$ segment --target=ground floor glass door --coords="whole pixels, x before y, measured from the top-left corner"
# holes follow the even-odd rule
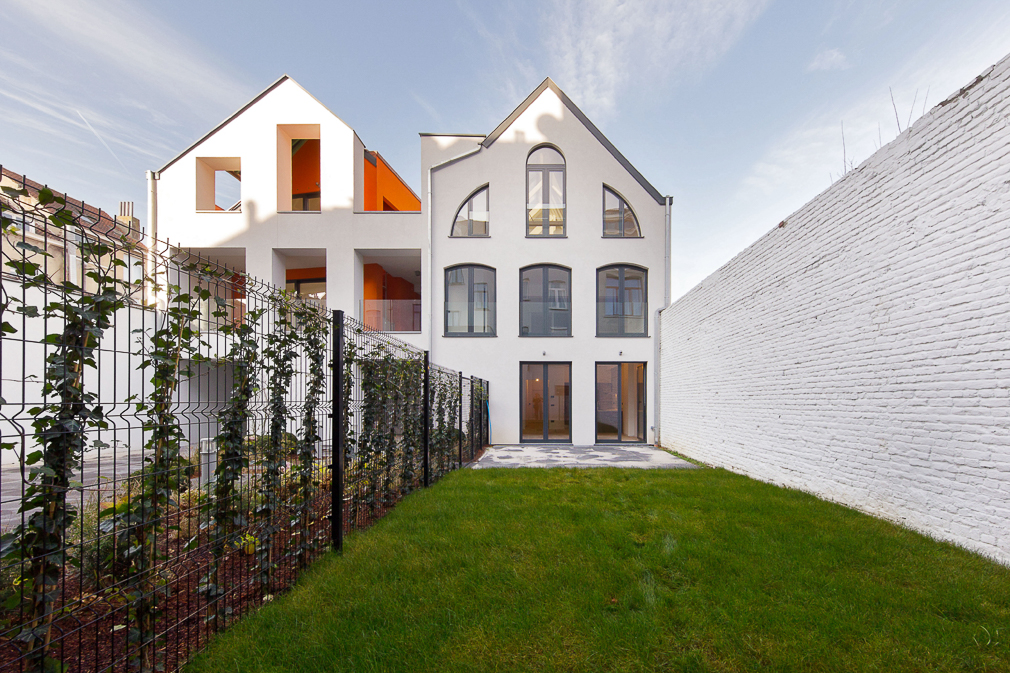
[[[645,363],[596,363],[596,442],[646,442],[646,412]]]
[[[526,442],[539,442],[544,441],[571,442],[571,363],[521,363],[520,411],[521,415],[521,441]]]

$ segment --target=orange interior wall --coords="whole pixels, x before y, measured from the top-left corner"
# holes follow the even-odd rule
[[[298,194],[311,193],[320,191],[320,141],[316,139],[308,139],[292,158],[292,194]]]
[[[321,278],[325,279],[326,275],[326,267],[310,267],[312,268],[290,269],[286,270],[286,281],[313,279]]]
[[[420,294],[415,291],[412,281],[388,274],[380,264],[368,263],[363,266],[363,300],[400,299],[421,299]],[[384,283],[386,289],[383,297],[383,287]]]
[[[376,161],[374,167],[367,157],[364,161],[364,211],[382,211],[384,199],[397,210],[404,211],[421,211],[421,203],[405,183],[401,181],[379,154],[373,152],[372,155]]]

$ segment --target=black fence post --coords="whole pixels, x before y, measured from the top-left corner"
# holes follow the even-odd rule
[[[424,428],[423,431],[423,457],[424,479],[424,487],[430,486],[430,472],[429,449],[431,416],[430,409],[430,384],[429,373],[430,353],[426,350],[424,354],[423,393],[424,398],[423,407]]]
[[[331,506],[332,544],[335,551],[342,552],[343,527],[345,445],[343,396],[344,380],[344,312],[340,310],[334,310],[332,314],[333,346],[333,366],[334,371],[332,401],[331,451],[333,460],[331,468]]]
[[[483,409],[486,431],[484,437],[486,445],[490,445],[490,421],[489,398],[490,400],[489,389],[490,385],[489,381],[484,381],[484,400]]]
[[[476,399],[476,390],[473,375],[470,379],[469,433],[471,457],[476,456],[476,428],[475,421]]]
[[[459,388],[459,395],[458,436],[458,467],[461,469],[463,465],[463,444],[462,440],[463,436],[462,430],[463,424],[463,375],[460,371],[458,380]]]

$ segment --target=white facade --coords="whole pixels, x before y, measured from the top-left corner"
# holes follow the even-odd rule
[[[420,254],[421,331],[396,336],[431,351],[432,361],[490,381],[492,442],[517,444],[521,439],[520,363],[570,363],[570,433],[559,440],[580,445],[596,443],[596,363],[644,363],[644,419],[633,419],[635,439],[655,442],[657,318],[668,288],[668,201],[637,172],[549,79],[490,135],[423,135],[421,212],[363,212],[363,144],[348,127],[291,79],[284,78],[155,175],[157,235],[181,246],[193,248],[283,286],[286,270],[325,265],[327,305],[362,318],[363,265],[371,258]],[[520,336],[520,269],[540,263],[570,268],[570,285],[563,305],[570,308],[570,336]],[[494,336],[446,335],[446,269],[459,264],[494,268],[496,305]],[[527,237],[527,157],[542,144],[556,148],[564,158],[565,236]],[[639,336],[597,336],[597,269],[613,264],[647,270],[645,305],[635,304],[647,333]],[[291,191],[285,192],[287,149],[292,138],[320,139],[319,212],[284,212]],[[241,170],[241,208],[239,212],[217,211],[199,194],[200,170]],[[489,228],[487,237],[451,237],[456,211],[475,190],[488,186]],[[604,238],[603,219],[604,185],[623,198],[637,218],[641,237]]]

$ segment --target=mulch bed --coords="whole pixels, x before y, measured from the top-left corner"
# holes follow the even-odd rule
[[[116,585],[92,591],[83,586],[80,573],[68,571],[61,587],[61,610],[53,623],[51,655],[66,664],[68,673],[135,670],[129,663],[137,651],[127,643],[127,606]],[[168,596],[162,600],[162,608],[156,622],[161,638],[157,648],[158,663],[167,671],[177,670],[193,655],[205,647],[217,629],[207,619],[212,607],[206,596],[198,591],[201,580],[209,570],[213,557],[204,532],[194,550],[185,550],[186,539],[166,539],[161,550],[167,559],[158,570],[167,579]],[[299,536],[297,528],[290,525],[289,517],[282,516],[274,539],[277,562],[269,590],[262,581],[256,557],[236,548],[225,555],[219,573],[219,583],[228,593],[217,599],[228,616],[226,626],[245,613],[263,604],[293,585],[300,573],[293,552]],[[359,503],[352,513],[351,493],[361,494],[363,482],[347,483],[343,515],[345,532],[365,529],[387,514],[403,496],[399,495],[370,507]],[[326,491],[311,503],[309,539],[317,543],[309,562],[328,549],[331,541],[330,496]],[[22,647],[8,639],[0,639],[0,673],[29,670]],[[6,631],[15,624],[18,615],[0,614],[0,631]],[[479,459],[486,449],[480,449],[473,460]],[[444,473],[436,470],[432,483]],[[248,530],[256,533],[255,525]],[[168,524],[178,523],[170,518]]]

